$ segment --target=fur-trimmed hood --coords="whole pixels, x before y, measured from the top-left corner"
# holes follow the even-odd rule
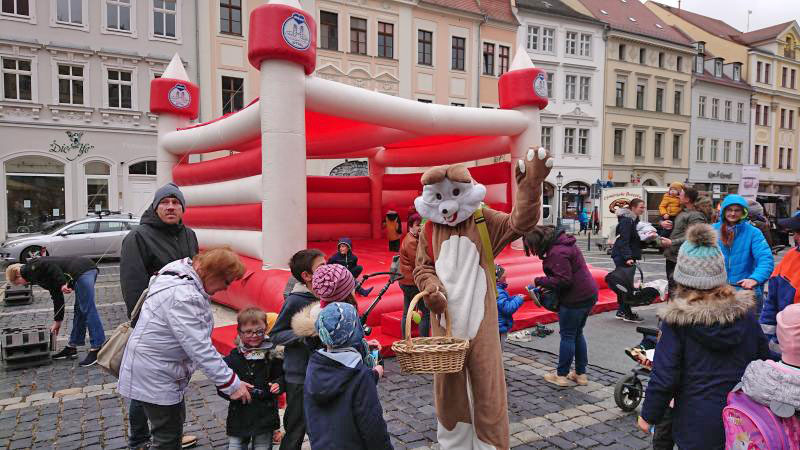
[[[625,207],[620,207],[622,208],[617,209],[615,213],[618,218],[626,217],[629,218],[634,221],[638,218],[629,208]]]
[[[315,326],[316,321],[319,316],[321,310],[319,300],[305,307],[292,317],[291,324],[292,329],[297,336],[306,337],[316,336],[317,332]]]

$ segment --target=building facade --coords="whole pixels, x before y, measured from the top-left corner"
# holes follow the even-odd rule
[[[0,189],[0,236],[40,230],[45,222],[74,220],[94,211],[109,209],[141,214],[152,199],[155,183],[156,116],[149,113],[149,82],[159,76],[176,52],[185,61],[190,74],[197,77],[197,57],[194,2],[186,0],[55,0],[47,1],[17,0],[3,3],[0,12],[0,68],[4,81],[0,87]]]
[[[543,146],[551,150],[555,158],[555,165],[545,185],[543,220],[547,222],[560,213],[562,217],[573,218],[583,209],[588,212],[592,210],[591,185],[602,178],[603,121],[604,117],[603,78],[605,71],[605,45],[603,33],[604,24],[590,16],[578,13],[559,0],[518,0],[516,4],[520,25],[517,35],[518,45],[526,49],[536,67],[546,70],[549,102],[547,108],[541,112]],[[559,173],[563,175],[560,208],[558,204],[557,177]]]

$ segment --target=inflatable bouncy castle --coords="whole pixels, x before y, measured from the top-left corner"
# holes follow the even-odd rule
[[[470,168],[473,178],[487,187],[486,203],[493,208],[509,212],[514,195],[513,166],[532,147],[540,145],[540,110],[547,105],[545,73],[534,67],[524,48],[517,51],[510,70],[499,78],[500,109],[467,108],[417,102],[314,77],[317,32],[314,17],[293,0],[278,0],[258,7],[251,13],[248,52],[249,62],[260,71],[260,97],[242,110],[205,123],[190,125],[190,121],[197,118],[200,88],[190,81],[177,54],[161,77],[151,81],[151,111],[159,114],[157,152],[159,185],[173,180],[184,192],[187,205],[184,222],[195,230],[202,247],[230,245],[249,267],[244,277],[214,300],[237,309],[252,305],[274,312],[280,311],[290,255],[301,249],[315,246],[329,255],[335,251],[338,236],[350,237],[366,273],[387,270],[392,256],[383,237],[382,221],[388,209],[397,210],[404,222],[409,208],[421,190],[420,174],[390,174],[388,168],[419,167],[465,162],[509,154],[512,161]],[[386,344],[400,338],[401,290],[392,286],[369,318],[374,336]],[[306,176],[306,159],[338,159],[343,158],[368,158],[369,177],[334,177]],[[507,249],[497,261],[506,268],[511,291],[518,294],[541,270],[541,264],[516,250]],[[553,320],[555,315],[527,303],[515,316],[515,329]],[[188,155],[213,152],[226,149],[231,155],[190,164]],[[229,346],[235,331],[229,327],[215,330],[216,342],[222,347]],[[598,309],[608,309],[614,296],[605,288]],[[596,278],[604,289],[603,271],[596,271]],[[371,301],[359,296],[362,310]],[[382,285],[384,280],[374,279],[374,285]]]

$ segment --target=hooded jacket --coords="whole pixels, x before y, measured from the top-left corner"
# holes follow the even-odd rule
[[[636,227],[640,219],[633,214],[631,210],[627,208],[619,208],[616,213],[618,219],[618,223],[616,227],[616,235],[618,236],[614,243],[612,250],[611,257],[625,261],[632,259],[637,260],[641,260],[641,241],[637,232]]]
[[[159,405],[168,406],[180,403],[194,371],[198,367],[223,394],[230,395],[240,387],[240,380],[213,346],[211,340],[214,323],[208,294],[204,290],[202,281],[193,267],[190,259],[186,258],[168,264],[152,279],[147,297],[141,309],[138,322],[127,343],[121,365],[117,392],[124,397]]]
[[[681,211],[681,206],[679,197],[671,195],[667,191],[663,196],[661,201],[659,205],[659,212],[661,216],[667,215],[673,217],[678,215]]]
[[[792,247],[784,256],[772,274],[768,282],[768,288],[760,318],[761,327],[770,342],[770,349],[777,354],[781,353],[776,334],[777,314],[792,303],[800,303],[800,250]]]
[[[415,285],[413,273],[416,263],[416,255],[418,243],[418,237],[409,232],[405,236],[402,241],[399,252],[399,273],[404,277],[397,282],[401,285]]]
[[[759,285],[754,289],[757,298],[761,298],[763,283],[767,281],[774,268],[774,259],[771,251],[761,231],[744,219],[733,226],[734,237],[731,246],[726,246],[721,240],[721,226],[726,208],[734,204],[739,205],[747,211],[748,206],[746,200],[738,195],[728,195],[723,202],[720,209],[720,219],[713,226],[720,236],[718,243],[724,256],[726,269],[729,283],[733,285],[744,279],[754,279]]]
[[[86,272],[98,269],[93,261],[84,257],[37,257],[29,260],[20,270],[20,274],[27,282],[41,286],[48,291],[53,302],[54,316],[54,321],[64,321],[64,297],[60,287],[66,285],[72,289],[76,280]]]
[[[319,350],[313,353],[309,361],[304,388],[304,407],[308,434],[312,450],[317,449],[380,450],[393,448],[385,421],[377,390],[377,374],[363,363],[361,355],[355,349],[340,349],[333,351]]]
[[[677,262],[677,257],[680,247],[686,240],[686,232],[691,225],[702,223],[710,223],[712,219],[701,212],[701,209],[710,209],[711,200],[705,196],[699,196],[696,201],[693,209],[685,209],[679,213],[675,219],[672,230],[669,236],[671,242],[671,246],[664,248],[664,255],[666,259],[673,262]]]
[[[541,257],[545,276],[535,278],[534,283],[538,286],[558,292],[560,304],[574,308],[589,306],[596,302],[598,293],[598,287],[586,264],[582,254],[576,245],[576,238],[566,234],[563,230],[559,230],[556,237],[550,246]]]
[[[182,258],[190,258],[197,254],[199,250],[197,238],[194,231],[180,223],[172,225],[164,224],[156,213],[152,206],[145,211],[140,220],[140,225],[126,235],[122,244],[120,266],[120,280],[123,298],[127,307],[127,313],[129,317],[142,292],[147,288],[149,279],[167,264]],[[156,199],[153,204],[157,205],[161,199]],[[165,197],[174,195],[166,191]]]
[[[513,327],[513,314],[522,306],[524,299],[522,295],[511,296],[507,291],[508,283],[497,282],[497,297],[499,333],[509,333]]]
[[[328,259],[328,264],[339,264],[346,267],[351,273],[354,273],[358,264],[358,257],[352,252],[352,239],[345,237],[339,239],[336,252]],[[348,252],[344,255],[340,253],[338,247],[343,244],[348,247]]]
[[[286,299],[270,333],[271,340],[277,345],[285,345],[283,366],[285,382],[295,384],[303,384],[305,377],[310,351],[309,346],[319,346],[313,340],[306,336],[296,334],[292,327],[293,318],[310,305],[318,305],[319,302],[312,292],[308,290],[305,284],[298,282],[294,287],[291,293]]]
[[[709,290],[701,299],[690,300],[677,296],[661,310],[661,336],[656,347],[652,374],[647,388],[641,415],[649,424],[659,424],[671,400],[675,399],[673,418],[673,437],[679,448],[703,450],[723,449],[725,441],[721,416],[727,395],[738,382],[750,362],[768,357],[767,343],[755,318],[753,293],[749,291],[737,291],[731,296],[728,289]]]

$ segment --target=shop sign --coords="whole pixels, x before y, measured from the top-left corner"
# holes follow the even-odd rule
[[[730,172],[723,172],[718,170],[716,171],[709,171],[707,176],[711,179],[715,178],[722,179],[732,179],[734,173]]]
[[[94,148],[94,145],[83,143],[81,141],[84,132],[80,131],[65,131],[69,141],[64,144],[60,144],[53,140],[48,150],[52,153],[61,153],[69,161],[74,161]]]
[[[739,185],[738,194],[747,199],[755,199],[756,196],[759,189],[759,185],[760,167],[757,165],[742,165],[741,180]]]

